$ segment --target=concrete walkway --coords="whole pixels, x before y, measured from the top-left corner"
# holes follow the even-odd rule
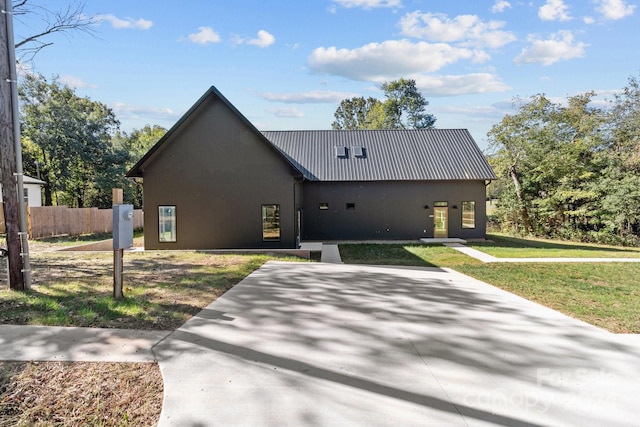
[[[640,339],[614,335],[450,270],[361,266],[338,264],[268,262],[154,347],[165,381],[165,397],[160,426],[416,426],[435,425],[486,426],[490,425],[531,426],[634,426],[640,418],[637,395],[640,378]]]
[[[338,244],[323,244],[322,247],[321,258],[321,262],[326,263],[332,263],[341,264],[342,262],[340,254]]]
[[[21,361],[52,361],[121,362],[155,362],[156,358],[152,351],[154,345],[169,335],[172,331],[160,331],[65,327],[0,325],[0,360]]]
[[[459,243],[444,243],[444,245],[471,257],[475,258],[485,263],[599,263],[603,262],[607,263],[612,262],[623,262],[640,263],[640,258],[570,258],[566,257],[550,258],[498,258],[475,249],[471,248]]]

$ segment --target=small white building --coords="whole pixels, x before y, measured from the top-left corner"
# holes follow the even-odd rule
[[[42,200],[41,191],[43,186],[46,185],[46,182],[35,178],[24,175],[23,179],[24,191],[24,199],[30,207],[38,207],[42,206]],[[0,183],[0,202],[3,202],[2,198],[1,185]]]

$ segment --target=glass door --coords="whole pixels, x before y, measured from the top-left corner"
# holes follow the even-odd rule
[[[448,209],[447,202],[436,202],[434,205],[434,238],[448,238]]]

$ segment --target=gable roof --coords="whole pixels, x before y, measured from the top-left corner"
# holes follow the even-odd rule
[[[496,180],[496,176],[468,130],[458,129],[412,129],[410,130],[329,130],[307,131],[268,131],[262,132],[304,175],[308,181],[380,181],[403,180]],[[338,156],[336,147],[346,147],[345,156]],[[364,147],[357,154],[358,147]]]
[[[133,178],[142,178],[144,174],[144,169],[161,150],[164,145],[172,138],[189,119],[192,115],[196,114],[200,107],[210,98],[214,97],[222,102],[246,125],[249,130],[257,136],[259,140],[273,150],[275,154],[281,158],[288,164],[295,176],[301,176],[300,172],[280,150],[273,146],[260,131],[256,129],[252,123],[238,110],[212,85],[201,97],[143,157],[127,172],[126,177]]]

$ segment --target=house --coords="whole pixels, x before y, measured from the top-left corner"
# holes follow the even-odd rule
[[[143,178],[145,221],[145,246],[149,249],[260,248],[295,248],[303,240],[358,240],[413,239],[428,237],[485,238],[486,185],[496,177],[468,131],[456,129],[339,131],[259,131],[213,86],[191,108],[128,173],[129,178]]]
[[[38,207],[42,206],[42,201],[41,190],[44,185],[46,185],[46,182],[29,176],[24,175],[23,178],[24,196],[24,200],[28,205],[30,207]],[[1,184],[0,187],[0,203],[2,203],[2,199]]]

